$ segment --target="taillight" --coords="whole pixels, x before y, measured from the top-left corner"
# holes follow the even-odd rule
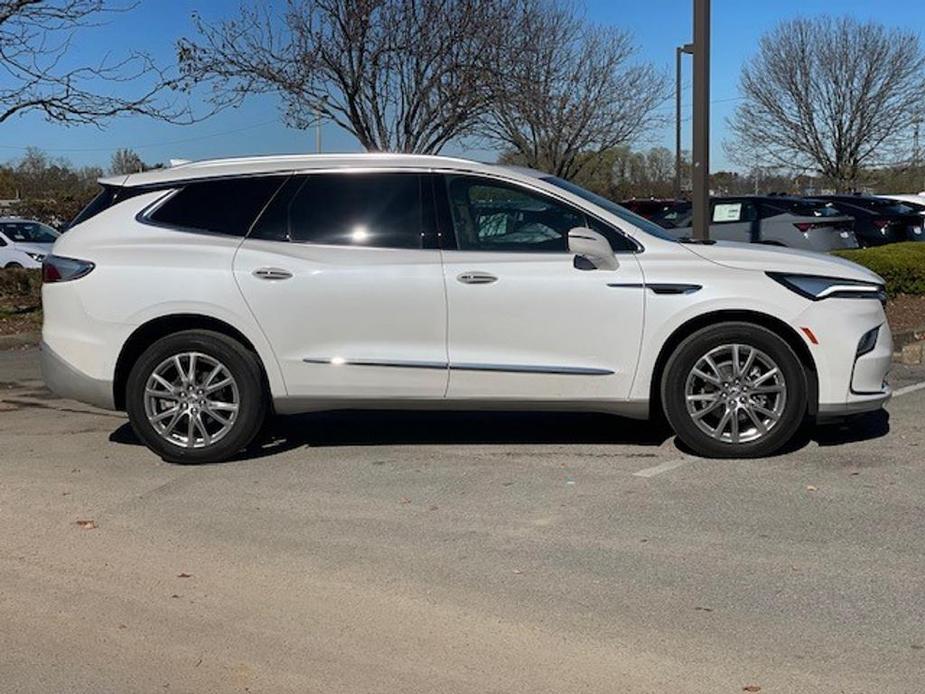
[[[816,228],[817,225],[811,223],[801,222],[799,223],[794,223],[794,225],[800,232],[805,233],[812,229]]]
[[[875,220],[872,224],[882,232],[884,232],[890,225],[890,221],[886,220]]]
[[[95,266],[92,262],[52,255],[47,255],[44,260],[42,266],[43,282],[47,284],[75,280],[85,276],[91,272]]]

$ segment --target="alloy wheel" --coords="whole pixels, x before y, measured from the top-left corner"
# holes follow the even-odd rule
[[[710,350],[699,359],[689,373],[685,385],[685,399],[688,413],[698,428],[717,441],[733,444],[749,443],[764,438],[779,422],[783,416],[787,400],[787,385],[782,371],[772,358],[757,348],[742,344],[725,344]]]
[[[176,446],[187,448],[204,448],[217,443],[233,429],[240,409],[240,395],[238,385],[228,368],[214,357],[198,352],[185,352],[173,355],[162,361],[151,373],[146,382],[144,398],[145,413],[149,423],[162,439]]]

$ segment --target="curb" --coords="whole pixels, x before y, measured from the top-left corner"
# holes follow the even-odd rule
[[[11,335],[0,336],[0,350],[6,350],[30,346],[36,346],[40,343],[41,337],[41,333],[23,333]]]

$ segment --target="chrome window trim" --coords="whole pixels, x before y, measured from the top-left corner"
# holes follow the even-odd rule
[[[167,190],[174,194],[187,185],[200,182],[278,176],[306,176],[316,174],[408,173],[445,175],[449,174],[468,175],[495,180],[527,190],[535,194],[552,198],[564,205],[579,209],[582,213],[611,228],[635,246],[635,250],[613,251],[617,254],[639,254],[645,252],[645,246],[637,239],[612,222],[604,219],[599,214],[588,209],[590,203],[583,201],[577,203],[559,193],[507,175],[500,171],[486,171],[463,167],[437,167],[382,165],[363,166],[335,166],[311,168],[292,168],[261,172],[180,178],[147,186],[125,186],[126,189],[137,188],[150,188],[151,192]],[[164,224],[152,220],[148,217],[170,197],[165,197],[146,207],[136,215],[136,221],[152,226],[186,232],[222,236],[231,236],[223,233]],[[401,249],[406,250],[434,250],[430,249]]]

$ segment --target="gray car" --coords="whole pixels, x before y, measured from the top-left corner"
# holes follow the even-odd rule
[[[854,218],[842,213],[827,201],[785,196],[743,196],[711,199],[711,212],[710,238],[716,240],[758,243],[822,252],[843,249],[857,248],[859,244],[853,230]],[[693,234],[691,202],[682,202],[662,212],[653,219],[677,238],[689,237]]]

